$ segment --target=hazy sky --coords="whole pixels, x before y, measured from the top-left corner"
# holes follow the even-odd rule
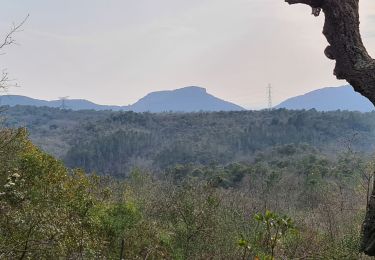
[[[0,11],[0,33],[5,34],[12,22],[21,21],[25,15],[30,14],[28,22],[16,37],[19,45],[8,48],[5,55],[0,56],[0,68],[6,68],[22,87],[9,89],[9,94],[19,94],[44,99],[56,99],[61,96],[69,96],[73,98],[84,98],[102,104],[126,105],[134,102],[149,92],[193,85],[205,87],[210,93],[248,108],[266,107],[267,102],[266,87],[269,82],[273,85],[273,99],[274,105],[289,97],[322,87],[344,85],[345,81],[337,81],[332,74],[334,64],[324,56],[323,51],[327,44],[322,34],[323,16],[316,18],[310,15],[311,11],[307,6],[289,6],[282,0],[35,0],[2,0]],[[361,28],[364,40],[370,53],[375,57],[375,0],[361,0]]]

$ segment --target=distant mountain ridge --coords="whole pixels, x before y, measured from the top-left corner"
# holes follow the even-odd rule
[[[235,104],[218,98],[208,93],[206,89],[201,87],[192,86],[173,90],[151,92],[133,104],[128,106],[101,105],[82,99],[69,99],[65,100],[65,107],[72,110],[102,110],[123,111],[146,112],[158,113],[161,112],[178,112],[219,111],[236,111],[247,110],[242,107]],[[366,112],[375,111],[374,107],[369,100],[353,90],[349,84],[345,86],[321,88],[302,95],[290,98],[273,108],[283,108],[292,110],[313,109],[320,111],[327,111],[342,110]],[[29,97],[14,95],[4,95],[0,97],[0,106],[9,106],[24,105],[41,107],[43,106],[57,108],[62,106],[62,100],[54,100],[50,101],[35,99]]]
[[[234,111],[245,110],[245,109],[235,104],[218,98],[208,93],[205,88],[192,86],[168,91],[159,91],[150,93],[132,105],[126,106],[121,106],[99,105],[83,99],[69,99],[65,100],[65,107],[74,110],[104,110],[123,111],[146,112],[187,112],[210,111]],[[0,97],[0,106],[9,106],[24,105],[42,107],[42,106],[58,108],[62,106],[62,100],[54,100],[50,101],[35,99],[23,96],[13,95],[4,95]]]
[[[311,109],[315,109],[319,111],[326,111],[343,110],[365,112],[369,112],[374,110],[374,106],[372,104],[369,100],[353,90],[352,86],[348,85],[338,87],[329,87],[316,90],[306,93],[306,94],[290,98],[279,104],[274,108],[283,108],[292,110]]]
[[[0,106],[14,106],[18,105],[33,106],[41,107],[45,106],[47,107],[58,108],[62,106],[62,100],[55,100],[49,101],[36,99],[24,96],[16,95],[2,95],[0,98]],[[115,110],[113,111],[127,110],[128,106],[115,106],[99,105],[89,101],[82,99],[66,99],[65,104],[66,108],[74,110]]]

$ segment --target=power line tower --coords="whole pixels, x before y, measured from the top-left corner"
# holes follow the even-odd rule
[[[271,110],[272,110],[273,105],[272,104],[272,88],[271,84],[268,84],[267,90],[268,92],[268,109]]]
[[[66,104],[67,99],[68,101],[69,96],[64,96],[66,97],[59,97],[59,99],[61,102],[60,109],[65,110],[68,108]]]

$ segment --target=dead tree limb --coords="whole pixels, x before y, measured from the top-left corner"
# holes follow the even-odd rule
[[[323,32],[329,44],[325,51],[326,56],[330,59],[336,60],[336,65],[334,69],[334,75],[339,79],[345,79],[352,85],[355,90],[370,100],[375,105],[375,61],[368,53],[362,41],[359,28],[360,23],[359,18],[359,0],[285,0],[290,4],[305,4],[310,6],[316,10],[322,10],[325,15],[325,22]]]
[[[15,41],[13,37],[14,34],[21,31],[22,26],[24,25],[29,17],[29,15],[27,15],[21,22],[17,24],[13,23],[12,27],[11,28],[8,33],[7,33],[3,39],[3,40],[0,44],[0,49],[3,49],[4,47],[15,43]]]
[[[4,37],[2,41],[0,41],[0,50],[3,50],[5,47],[16,43],[15,39],[14,38],[14,34],[15,34],[21,31],[21,29],[28,19],[30,15],[28,15],[19,23],[18,24],[14,23],[13,24],[9,31]],[[1,75],[0,76],[0,90],[4,90],[11,86],[17,86],[17,84],[12,84],[13,79],[10,79],[8,74],[6,70],[3,70]],[[5,53],[0,53],[0,54],[4,54]]]
[[[313,15],[318,16],[322,10],[325,16],[325,22],[323,32],[329,44],[325,50],[325,54],[328,58],[337,61],[334,70],[334,75],[339,79],[343,79],[347,81],[353,86],[354,90],[366,97],[375,105],[375,61],[368,53],[362,41],[359,27],[360,23],[359,16],[359,0],[284,0],[290,4],[305,4],[311,6]],[[370,256],[375,256],[375,189],[370,198],[367,208],[366,217],[363,225],[361,250]]]

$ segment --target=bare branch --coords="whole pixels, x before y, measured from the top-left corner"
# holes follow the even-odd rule
[[[13,23],[13,24],[9,32],[5,35],[4,39],[0,44],[0,49],[2,49],[7,46],[16,43],[14,37],[13,39],[14,34],[20,32],[23,25],[25,24],[29,17],[29,15],[27,15],[21,22],[17,24]],[[0,76],[0,91],[5,90],[10,87],[17,87],[17,83],[13,84],[11,83],[15,80],[10,79],[7,71],[3,70]],[[5,53],[0,53],[1,56]]]
[[[312,6],[313,5],[313,1],[311,0],[286,0],[285,2],[289,3],[290,5],[295,4],[304,4]]]
[[[284,0],[290,4],[306,4],[313,8],[313,15],[319,15],[321,9],[325,15],[325,23],[323,33],[326,37],[330,45],[324,51],[326,56],[330,59],[336,60],[336,65],[334,71],[334,75],[339,79],[345,79],[352,85],[355,90],[370,100],[375,105],[375,61],[368,53],[362,41],[359,28],[359,0]]]
[[[9,75],[7,71],[5,70],[3,70],[1,75],[0,76],[0,91],[5,91],[10,87],[18,87],[18,85],[15,81],[14,79],[9,78]]]
[[[0,49],[4,48],[4,47],[15,43],[15,39],[13,37],[14,34],[21,31],[21,27],[25,24],[29,17],[29,15],[28,15],[18,24],[13,23],[13,24],[10,30],[6,35],[4,38],[4,39],[0,45]]]

